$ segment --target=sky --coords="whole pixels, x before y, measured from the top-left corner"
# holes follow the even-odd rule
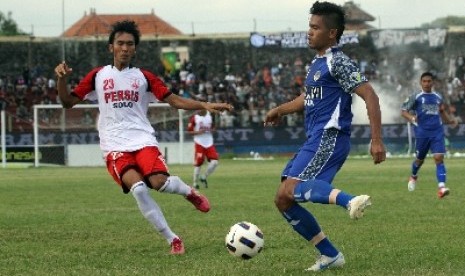
[[[308,21],[308,11],[314,1],[302,0],[165,0],[29,0],[13,1],[9,0],[0,0],[0,11],[6,15],[10,12],[13,19],[22,31],[33,34],[38,37],[56,37],[84,16],[92,8],[96,9],[97,14],[147,14],[154,10],[155,14],[175,27],[185,34],[201,34],[257,32],[307,31]],[[355,4],[376,18],[371,25],[377,28],[387,29],[412,28],[417,27],[441,17],[452,16],[465,16],[465,1],[459,0],[353,0]],[[343,5],[346,0],[332,0],[337,4]]]

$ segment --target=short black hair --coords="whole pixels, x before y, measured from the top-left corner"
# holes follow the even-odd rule
[[[343,7],[333,3],[327,2],[322,2],[316,1],[310,9],[310,14],[323,16],[323,19],[327,27],[331,29],[337,29],[337,34],[336,38],[338,43],[345,29],[345,13]]]
[[[119,32],[123,32],[131,34],[134,36],[134,40],[136,47],[139,43],[140,39],[140,32],[137,25],[134,21],[129,20],[125,20],[123,21],[119,21],[115,23],[111,26],[111,32],[109,36],[109,40],[108,42],[109,44],[113,44],[115,36],[115,34]]]
[[[433,80],[434,78],[434,77],[433,73],[427,71],[427,72],[422,73],[420,79],[420,80],[424,78],[426,76],[428,76],[432,78]]]

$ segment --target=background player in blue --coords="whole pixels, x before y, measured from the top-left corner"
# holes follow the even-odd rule
[[[294,230],[315,246],[321,254],[314,265],[306,270],[319,271],[329,268],[342,266],[345,262],[343,254],[336,249],[322,231],[314,216],[298,203],[307,202],[326,204],[336,204],[348,210],[352,219],[361,218],[366,207],[372,204],[369,195],[353,196],[333,187],[331,182],[345,161],[350,151],[350,129],[353,116],[351,110],[352,96],[354,92],[365,101],[371,129],[371,154],[375,164],[384,162],[386,154],[381,135],[381,115],[378,96],[354,62],[347,57],[337,46],[344,29],[345,17],[342,7],[328,2],[316,1],[310,10],[308,41],[310,47],[317,51],[307,74],[306,83],[306,92],[290,102],[285,103],[269,111],[265,119],[265,126],[278,124],[282,116],[296,112],[305,111],[305,127],[307,140],[283,170],[280,184],[275,199],[276,206]]]
[[[442,198],[450,193],[449,188],[446,187],[446,169],[444,163],[444,154],[446,153],[445,140],[443,121],[448,124],[453,124],[454,128],[457,124],[457,120],[453,119],[446,113],[442,98],[439,94],[433,91],[433,74],[429,72],[424,72],[420,78],[420,83],[422,91],[415,93],[406,99],[402,106],[401,115],[414,125],[416,154],[416,157],[412,164],[411,173],[408,184],[408,191],[415,191],[418,171],[421,167],[428,152],[431,151],[436,165],[436,173],[438,184],[438,197]]]

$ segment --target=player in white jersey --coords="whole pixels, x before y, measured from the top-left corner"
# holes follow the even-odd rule
[[[147,117],[148,104],[156,100],[163,101],[178,109],[195,110],[206,110],[213,112],[233,109],[230,105],[225,103],[207,103],[183,98],[171,93],[162,81],[152,73],[146,70],[133,67],[130,63],[136,52],[136,47],[139,43],[140,33],[134,21],[124,21],[113,24],[109,39],[109,50],[113,55],[114,59],[113,64],[95,68],[88,73],[70,94],[67,89],[67,78],[73,71],[64,61],[56,66],[55,71],[57,78],[58,94],[64,108],[70,108],[86,99],[98,101],[99,107],[98,127],[100,140],[100,146],[104,154],[108,170],[114,179],[122,188],[124,193],[132,193],[142,214],[167,241],[171,246],[171,254],[184,254],[185,250],[181,238],[170,229],[159,206],[150,195],[148,188],[154,189],[160,192],[178,194],[183,196],[202,212],[208,212],[210,208],[208,199],[186,184],[179,177],[170,175],[163,156],[159,150],[155,132]],[[132,233],[127,233],[129,238]]]
[[[195,149],[194,150],[194,163],[193,184],[194,188],[199,188],[198,181],[200,177],[200,181],[204,184],[205,188],[208,188],[207,177],[214,172],[218,164],[219,155],[214,145],[214,141],[212,133],[215,130],[213,118],[209,112],[205,110],[202,110],[191,116],[188,126],[188,133],[194,136]],[[204,162],[206,158],[209,163],[204,174],[200,176],[201,168],[201,167]]]

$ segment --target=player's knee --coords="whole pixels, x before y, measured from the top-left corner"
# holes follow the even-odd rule
[[[443,155],[441,154],[435,154],[433,157],[436,164],[439,164],[443,162]]]
[[[219,163],[218,160],[210,160],[210,163],[212,167],[217,167]]]
[[[163,174],[157,174],[155,175],[149,176],[146,182],[149,187],[158,191],[166,182],[168,178],[168,176]]]
[[[293,203],[294,205],[294,200],[292,196],[290,196],[283,191],[279,190],[275,196],[274,202],[276,207],[277,207],[280,212],[283,212],[292,206]]]

